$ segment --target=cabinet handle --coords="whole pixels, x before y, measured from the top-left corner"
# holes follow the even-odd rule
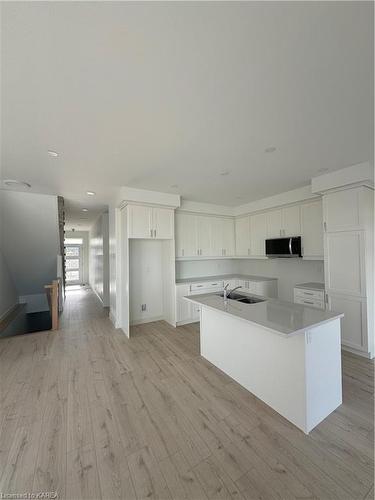
[[[327,225],[325,221],[324,222],[323,224],[324,228],[325,233],[327,230]]]
[[[248,249],[248,255],[250,255],[250,249]]]
[[[154,230],[150,229],[150,236],[152,239],[153,235],[153,231]]]
[[[184,256],[184,249],[182,249],[181,252],[182,256]]]
[[[314,305],[314,302],[305,300],[304,299],[303,303],[310,304]]]
[[[156,239],[156,229],[154,229],[154,236]]]

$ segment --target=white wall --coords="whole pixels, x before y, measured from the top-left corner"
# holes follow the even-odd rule
[[[109,207],[109,224],[108,224],[109,242],[109,295],[110,317],[112,322],[116,324],[116,257],[116,207]]]
[[[19,296],[34,295],[45,295],[44,286],[57,277],[57,256],[59,252],[59,243],[57,197],[55,196],[21,192],[3,191],[1,200],[2,224],[1,247],[16,289]]]
[[[250,275],[257,275],[278,278],[278,297],[279,299],[293,302],[293,289],[295,284],[303,282],[324,282],[324,270],[322,261],[305,261],[302,259],[267,259],[261,260],[251,259],[237,260],[237,272]]]
[[[89,231],[65,231],[65,238],[82,238],[83,242],[82,251],[82,275],[83,273],[82,280],[83,284],[89,283]]]
[[[160,319],[163,315],[163,281],[164,277],[162,272],[163,242],[160,240],[129,240],[129,269],[130,311],[130,323],[154,319]],[[146,304],[146,311],[141,311],[141,304]]]
[[[109,306],[109,252],[108,217],[108,213],[102,213],[97,219],[91,229],[89,235],[89,282],[94,292],[98,295],[104,306]]]

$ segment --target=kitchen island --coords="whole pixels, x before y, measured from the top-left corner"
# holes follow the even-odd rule
[[[320,310],[279,300],[251,296],[260,302],[251,304],[229,299],[225,300],[218,292],[185,297],[185,299],[200,306],[200,337],[201,355],[228,375],[307,434],[342,403],[340,320],[343,314]]]

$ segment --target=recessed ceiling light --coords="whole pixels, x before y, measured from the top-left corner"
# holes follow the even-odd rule
[[[31,184],[28,183],[24,181],[21,181],[9,179],[8,180],[4,180],[4,184],[11,187],[12,186],[20,186],[24,187],[31,188]]]
[[[92,191],[87,191],[86,194],[90,196],[94,196],[96,193]]]
[[[87,208],[83,208],[82,211],[84,212],[88,212],[88,209]]]
[[[272,153],[272,152],[276,151],[276,147],[272,146],[265,148],[264,152],[268,153]]]
[[[59,153],[55,151],[51,150],[48,150],[48,154],[49,156],[54,158],[59,157]]]
[[[220,173],[221,176],[225,176],[229,175],[230,171],[228,170],[226,170]]]
[[[178,185],[177,184],[173,184],[172,186],[171,184],[171,188],[178,188]]]

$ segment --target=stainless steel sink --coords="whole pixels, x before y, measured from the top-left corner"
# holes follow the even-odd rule
[[[265,299],[258,298],[246,295],[239,294],[237,293],[232,293],[234,294],[229,294],[229,296],[227,296],[228,299],[243,303],[253,304],[266,301],[265,300]],[[220,297],[224,297],[224,293],[222,291],[219,295]]]

